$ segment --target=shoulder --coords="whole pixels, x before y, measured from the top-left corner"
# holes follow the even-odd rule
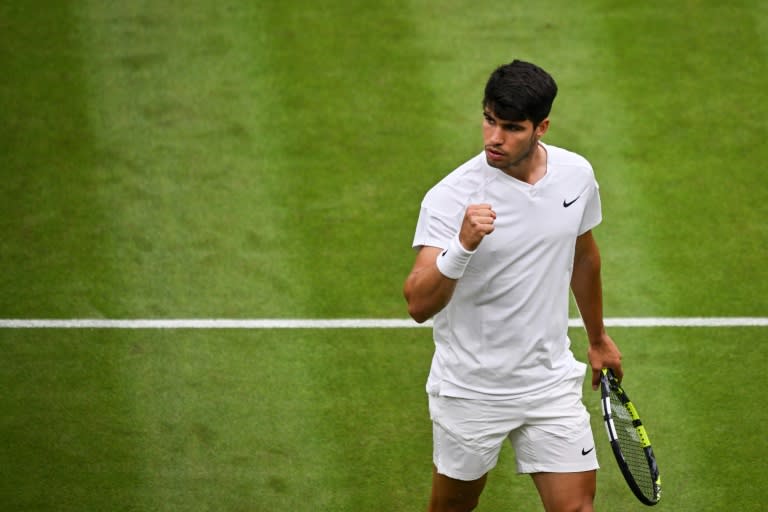
[[[546,148],[550,165],[569,167],[582,168],[592,173],[592,167],[590,163],[586,158],[579,154],[560,147],[545,144],[544,147]]]
[[[555,176],[557,181],[561,181],[572,184],[576,182],[587,184],[592,183],[596,185],[596,179],[594,171],[589,161],[584,157],[579,154],[559,147],[553,146],[545,145],[548,155],[548,166]]]
[[[484,158],[484,154],[480,153],[453,170],[427,192],[422,203],[423,207],[447,214],[454,214],[459,210],[463,210],[475,192],[481,191],[488,179],[488,166]]]

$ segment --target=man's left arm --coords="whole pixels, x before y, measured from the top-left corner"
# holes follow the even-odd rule
[[[573,270],[571,281],[571,288],[586,330],[589,342],[588,357],[592,370],[592,387],[596,390],[599,384],[601,369],[606,368],[612,368],[620,381],[623,376],[620,352],[611,337],[606,333],[603,318],[602,286],[600,273],[601,269],[601,261],[599,249],[590,230],[579,236],[576,241]]]

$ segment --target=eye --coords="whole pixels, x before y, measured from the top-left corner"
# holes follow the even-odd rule
[[[523,123],[515,122],[505,122],[501,124],[501,125],[504,130],[508,132],[513,132],[517,133],[526,131],[526,127]]]

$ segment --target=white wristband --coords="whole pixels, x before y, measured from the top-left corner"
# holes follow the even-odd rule
[[[445,276],[451,279],[458,279],[462,277],[471,257],[476,252],[467,250],[460,244],[458,234],[453,237],[445,250],[437,257],[436,264],[439,271]]]

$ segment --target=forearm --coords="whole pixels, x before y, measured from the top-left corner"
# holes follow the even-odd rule
[[[571,283],[571,287],[583,322],[589,339],[591,343],[600,340],[605,333],[603,318],[602,289],[599,271],[595,273],[591,272],[586,272],[577,274],[574,267],[574,275]]]
[[[605,334],[605,330],[603,318],[603,304],[601,274],[601,263],[599,251],[593,241],[589,239],[587,250],[580,251],[575,259],[571,281],[571,288],[589,339],[590,343],[599,342]]]
[[[590,231],[577,238],[571,282],[571,287],[585,327],[589,341],[588,356],[592,370],[592,388],[596,390],[599,384],[601,369],[606,368],[612,368],[619,379],[623,378],[623,369],[621,363],[621,354],[611,337],[606,333],[603,318],[603,305],[601,275],[601,265],[600,252]]]

